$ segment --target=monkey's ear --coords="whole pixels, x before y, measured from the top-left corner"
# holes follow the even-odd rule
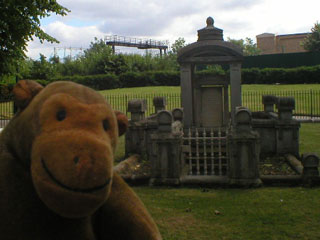
[[[128,120],[127,116],[123,113],[119,111],[116,110],[114,111],[117,119],[118,124],[118,128],[119,136],[122,136],[126,131],[128,127]]]
[[[13,91],[14,97],[16,106],[21,110],[27,107],[28,105],[34,97],[35,96],[43,89],[43,86],[34,81],[30,80],[21,80],[14,86]]]

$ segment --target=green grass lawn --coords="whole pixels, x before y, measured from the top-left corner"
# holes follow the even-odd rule
[[[291,96],[294,97],[296,102],[295,113],[301,115],[311,114],[320,116],[320,84],[297,84],[293,85],[242,85],[242,105],[247,107],[253,111],[263,111],[262,95]],[[125,111],[129,100],[137,98],[140,99],[142,98],[147,100],[147,104],[148,108],[146,114],[149,115],[154,112],[152,100],[155,95],[164,96],[167,102],[167,109],[170,110],[181,106],[180,99],[180,87],[174,87],[160,86],[158,87],[144,87],[132,88],[116,89],[100,91],[101,94],[106,96],[111,105],[115,108],[121,111]]]
[[[283,240],[320,239],[319,218],[320,220],[320,189],[317,188],[313,189],[298,187],[293,188],[275,187],[265,187],[257,189],[209,189],[209,191],[204,191],[200,188],[134,187],[134,189],[142,199],[157,223],[163,236],[164,240],[188,240],[192,239],[201,240],[229,239],[230,240],[253,240],[276,239]]]
[[[300,153],[313,152],[317,153],[320,157],[320,123],[303,123],[302,125],[301,123],[300,136],[299,142],[300,146]]]
[[[243,84],[245,85],[242,85],[242,91],[275,91],[298,90],[320,90],[320,84],[298,84],[276,85],[254,84],[251,85],[247,84]],[[178,86],[174,87],[166,86],[160,86],[158,87],[143,87],[127,88],[115,89],[100,91],[100,93],[104,95],[107,94],[127,94],[156,93],[180,93],[180,87]]]
[[[189,188],[185,187],[176,188],[168,187],[155,187],[141,186],[133,188],[143,201],[158,225],[164,240],[214,240],[218,239],[233,240],[265,240],[272,239],[277,240],[308,239],[313,240],[320,239],[320,188],[288,187],[265,187],[254,189],[212,188],[205,191],[200,187]],[[320,154],[320,123],[302,123],[300,133],[300,153],[313,152]],[[124,140],[122,136],[117,153],[118,157],[124,156]]]

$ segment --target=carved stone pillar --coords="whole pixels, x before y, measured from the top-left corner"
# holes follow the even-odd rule
[[[180,182],[180,155],[181,136],[172,134],[172,126],[173,118],[171,112],[167,111],[160,111],[157,115],[158,131],[151,135],[152,145],[151,170],[151,177],[150,184],[153,185],[165,184],[168,185],[178,185]]]
[[[229,145],[229,182],[231,185],[250,186],[257,186],[261,184],[260,176],[259,171],[259,158],[260,152],[259,137],[258,132],[252,131],[251,120],[251,113],[248,109],[241,107],[237,107],[235,114],[235,126],[228,139]]]

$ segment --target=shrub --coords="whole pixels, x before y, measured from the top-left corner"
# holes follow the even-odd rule
[[[161,86],[179,86],[180,84],[180,72],[176,71],[156,71],[158,72],[153,72],[153,78],[156,85]]]
[[[320,65],[309,67],[303,66],[305,67],[291,68],[271,68],[257,69],[259,68],[242,69],[242,84],[273,84],[277,83],[286,84],[293,84],[316,83],[320,83]]]
[[[102,90],[118,88],[119,86],[119,81],[117,76],[113,74],[98,74],[100,75],[96,75],[78,76],[79,75],[71,76],[65,76],[53,79],[50,80],[52,81],[72,81],[92,88],[98,90]]]

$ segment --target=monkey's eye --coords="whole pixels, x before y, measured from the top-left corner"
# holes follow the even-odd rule
[[[103,122],[103,127],[105,131],[109,130],[110,128],[110,124],[108,120],[107,119],[103,120],[102,124]]]
[[[56,119],[59,121],[63,121],[66,117],[67,114],[65,110],[63,109],[61,110],[59,110],[56,114]]]

